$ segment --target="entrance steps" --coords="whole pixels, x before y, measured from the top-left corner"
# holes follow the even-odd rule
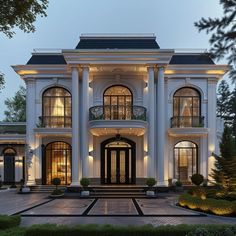
[[[31,191],[31,193],[51,193],[55,188],[55,186],[53,185],[32,185],[34,186],[29,186]],[[66,186],[61,185],[57,187],[59,188],[57,189],[60,189],[65,190],[66,188]]]
[[[144,190],[144,186],[91,186],[91,188],[90,197],[105,198],[132,198],[145,197],[146,195],[145,191]]]

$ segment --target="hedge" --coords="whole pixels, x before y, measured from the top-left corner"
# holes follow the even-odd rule
[[[223,200],[211,199],[213,198],[201,199],[200,197],[189,195],[191,194],[185,193],[179,197],[179,201],[178,202],[180,206],[187,207],[194,210],[200,210],[204,212],[209,212],[214,214],[223,216],[236,215],[236,201],[230,202],[232,201]]]
[[[207,235],[223,235],[218,233],[224,232],[226,230],[231,232],[236,233],[236,226],[232,225],[176,225],[178,226],[168,225],[154,227],[150,225],[140,226],[134,226],[124,227],[107,225],[103,226],[95,225],[81,225],[73,227],[53,225],[36,225],[26,229],[25,236],[86,236],[122,236],[126,235],[133,236],[178,236],[195,235],[199,235],[193,232],[203,229],[209,233]]]
[[[14,216],[0,215],[0,230],[2,230],[18,226],[19,225],[21,220],[19,215]]]

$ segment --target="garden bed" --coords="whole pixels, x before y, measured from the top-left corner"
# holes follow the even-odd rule
[[[220,216],[231,216],[236,217],[236,201],[231,201],[219,199],[210,198],[206,198],[204,195],[200,196],[194,196],[188,193],[183,193],[179,198],[178,203],[181,207],[190,208],[188,209],[200,211],[205,213],[209,213]]]

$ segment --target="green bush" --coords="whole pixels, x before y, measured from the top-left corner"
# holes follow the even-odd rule
[[[59,178],[53,178],[52,180],[52,184],[56,186],[56,187],[61,184],[61,179]]]
[[[64,191],[60,189],[57,189],[53,190],[54,191],[50,194],[53,195],[60,195],[64,193]]]
[[[210,198],[206,199],[202,199],[199,197],[195,197],[187,193],[180,195],[178,202],[180,206],[187,207],[191,209],[201,210],[201,211],[213,213],[213,214],[225,216],[230,215],[236,215],[235,207],[234,203],[229,201],[223,200],[212,199]]]
[[[164,225],[156,227],[151,226],[151,225],[123,227],[110,225],[80,225],[72,227],[59,225],[36,225],[26,229],[25,236],[78,236],[78,235],[83,236],[121,236],[125,235],[134,236],[184,236],[188,235],[189,236],[206,235],[201,233],[208,232],[207,236],[224,235],[229,235],[227,234],[222,234],[225,232],[236,232],[236,226],[226,225],[222,225],[178,225],[177,226],[171,225]]]
[[[18,226],[19,225],[21,220],[19,215],[14,216],[0,215],[0,230],[6,229]]]
[[[146,181],[146,185],[149,187],[153,187],[157,182],[155,178],[147,178]]]
[[[198,186],[202,184],[204,180],[204,179],[203,175],[199,174],[193,174],[191,178],[192,183]]]
[[[175,186],[178,187],[182,187],[182,182],[179,180],[178,179],[175,183]]]
[[[191,187],[187,192],[191,195],[195,197],[200,197],[202,199],[206,199],[206,192],[205,188],[198,186],[193,186],[195,187]]]
[[[84,179],[83,177],[80,181],[80,184],[84,187],[88,187],[90,184],[90,180],[89,179],[84,177]]]

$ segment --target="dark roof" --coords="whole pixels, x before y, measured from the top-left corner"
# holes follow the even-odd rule
[[[15,124],[17,125],[12,125],[0,124],[0,134],[26,134],[26,126],[25,124],[19,125]]]
[[[34,56],[34,53],[27,63],[29,65],[46,64],[66,64],[66,62],[63,56],[64,55],[49,55],[51,54],[47,55],[39,55],[35,54]]]
[[[204,53],[206,54],[199,54],[177,55],[173,55],[169,64],[214,64],[213,60],[210,58],[209,54],[208,54]]]
[[[130,39],[124,38],[113,38],[115,39],[109,38],[99,38],[95,39],[87,38],[81,38],[77,46],[76,45],[76,49],[158,49],[160,48],[155,39],[156,38],[128,38]]]

